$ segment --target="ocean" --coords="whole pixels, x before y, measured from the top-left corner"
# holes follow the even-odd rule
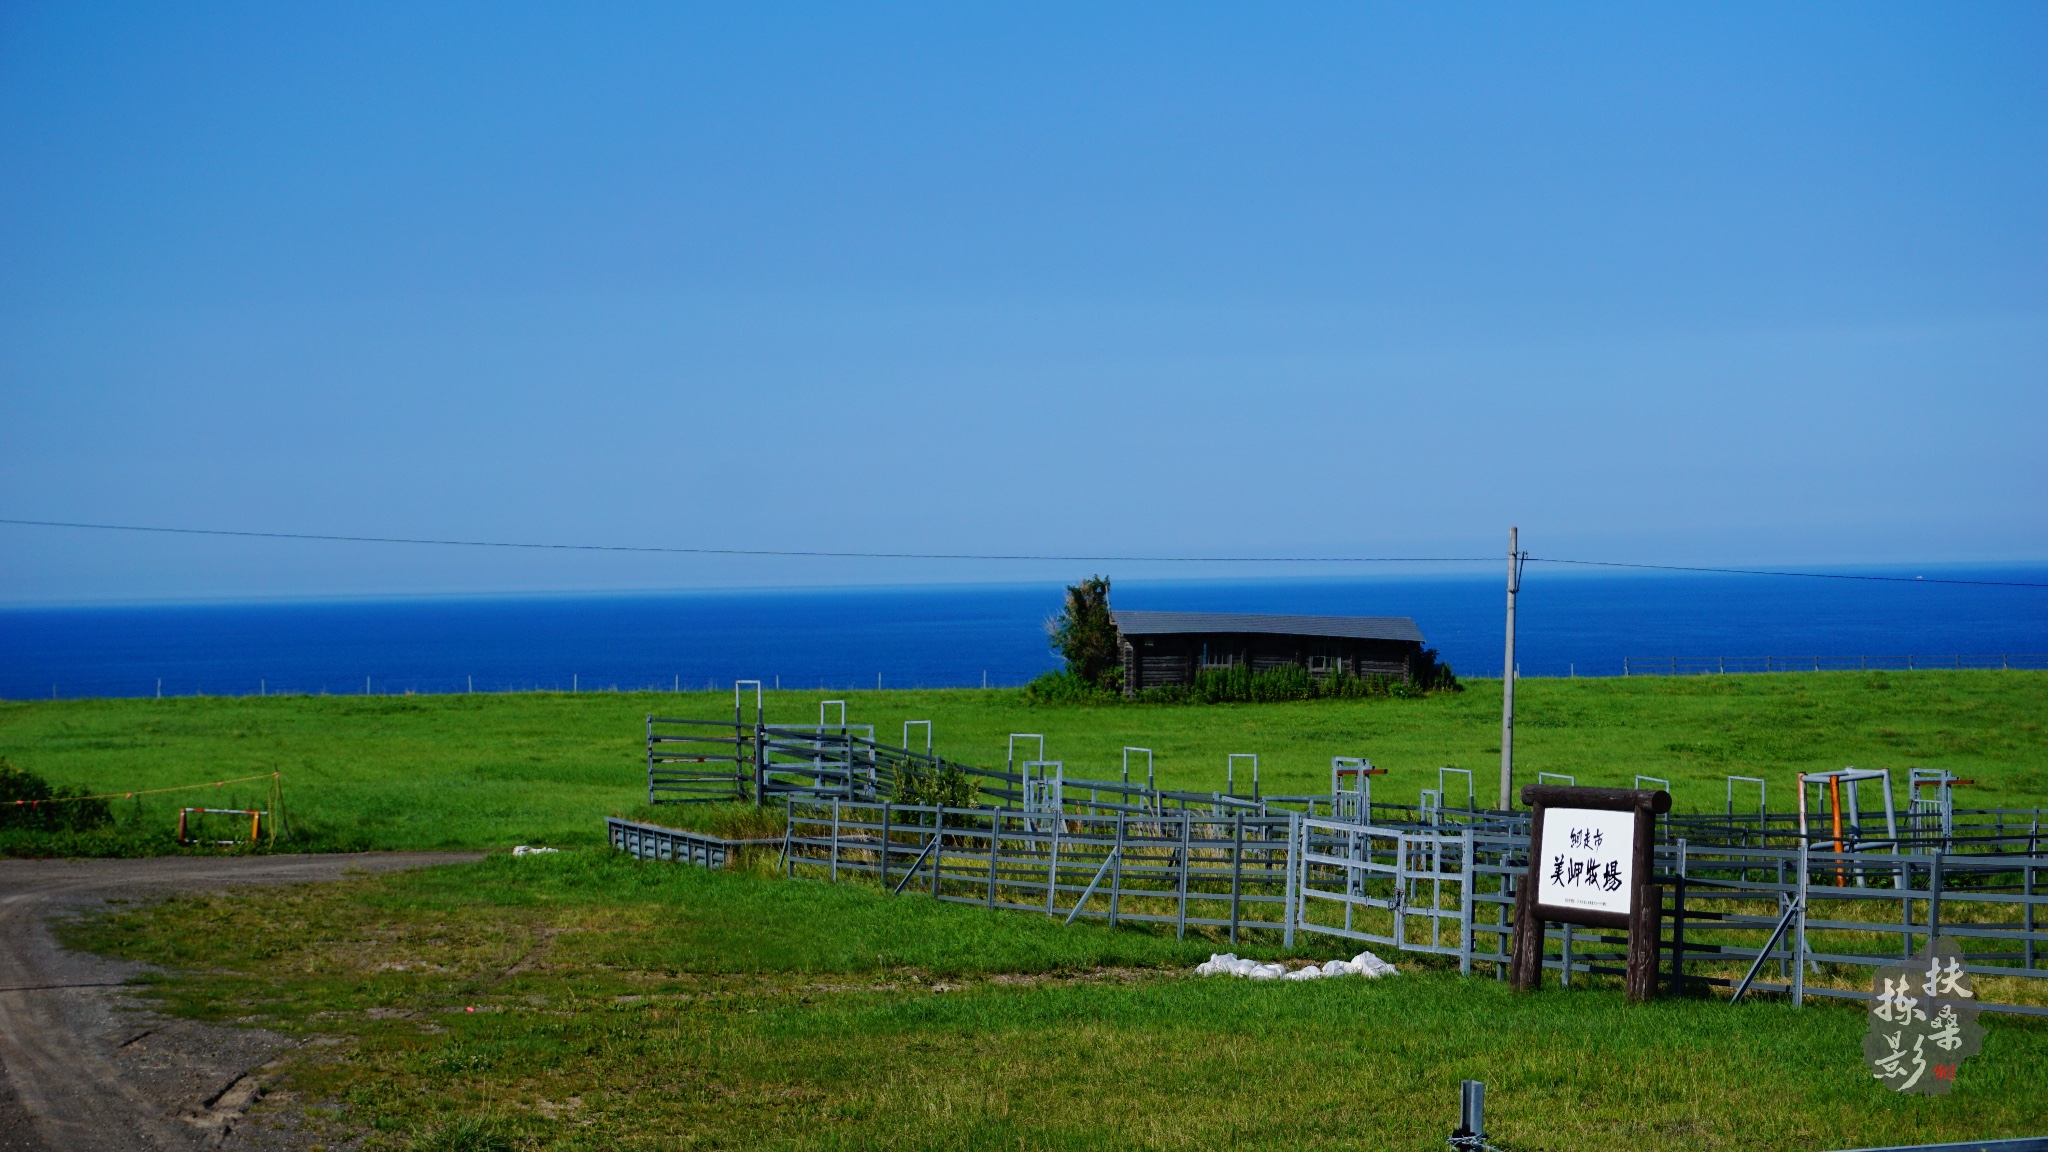
[[[282,693],[357,693],[704,688],[749,678],[789,688],[1014,686],[1058,664],[1046,641],[1046,622],[1062,605],[1058,584],[226,603],[0,610],[0,698]],[[2032,655],[2037,668],[2048,649],[2048,589],[1691,574],[1583,574],[1530,565],[1519,605],[1518,658],[1523,676],[1619,676],[1625,658]],[[1463,675],[1493,677],[1502,673],[1504,588],[1499,575],[1311,580],[1134,582],[1114,586],[1114,605],[1136,609],[1412,616],[1443,658]],[[2048,567],[1918,571],[1943,577],[2048,584]]]

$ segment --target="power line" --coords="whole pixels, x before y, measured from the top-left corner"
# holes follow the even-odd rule
[[[1356,564],[1377,563],[1493,563],[1499,556],[1169,556],[849,551],[555,543],[327,534],[174,527],[0,518],[0,524],[11,525],[159,534],[328,542],[371,543],[552,551],[797,558],[1104,563],[1238,563]],[[1727,568],[1527,556],[1529,562],[1576,566],[1778,577],[2047,589],[2048,583]]]
[[[1531,562],[1567,565],[1705,573],[1885,582],[1940,584],[2030,588],[2048,588],[2048,583],[1892,576],[1862,574],[1826,573],[1668,565],[1640,563],[1535,557],[1526,557]]]
[[[794,550],[542,543],[323,534],[147,526],[0,518],[0,524],[166,534],[317,541],[451,546],[535,550],[809,558],[1160,563],[1439,563],[1492,561],[1495,557],[1339,557],[1067,555]]]

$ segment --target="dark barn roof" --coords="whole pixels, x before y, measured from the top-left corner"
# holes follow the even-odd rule
[[[1112,610],[1112,616],[1120,632],[1126,635],[1194,634],[1270,634],[1423,643],[1423,637],[1412,618],[1404,617],[1355,617]]]

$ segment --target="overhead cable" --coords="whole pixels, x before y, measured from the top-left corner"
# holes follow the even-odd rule
[[[1501,559],[1495,556],[1080,555],[1000,553],[855,551],[851,550],[733,548],[677,546],[581,544],[333,534],[133,525],[12,518],[0,518],[0,524],[140,533],[325,542],[369,543],[553,551],[793,558],[1102,563],[1373,564],[1488,563]],[[2048,589],[2048,583],[1933,577],[1813,572],[1673,565],[1550,557],[1524,556],[1528,563],[1735,575]]]

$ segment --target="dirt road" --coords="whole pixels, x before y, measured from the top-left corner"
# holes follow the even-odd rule
[[[475,853],[381,853],[373,854],[71,861],[0,860],[0,1152],[94,1152],[145,1149],[155,1152],[270,1143],[236,1126],[260,1089],[260,1070],[294,1043],[276,1033],[195,1024],[143,1010],[122,986],[143,967],[70,952],[59,947],[47,923],[53,913],[90,907],[110,897],[134,898],[253,884],[279,884],[335,879],[350,871],[384,871],[477,859]]]

